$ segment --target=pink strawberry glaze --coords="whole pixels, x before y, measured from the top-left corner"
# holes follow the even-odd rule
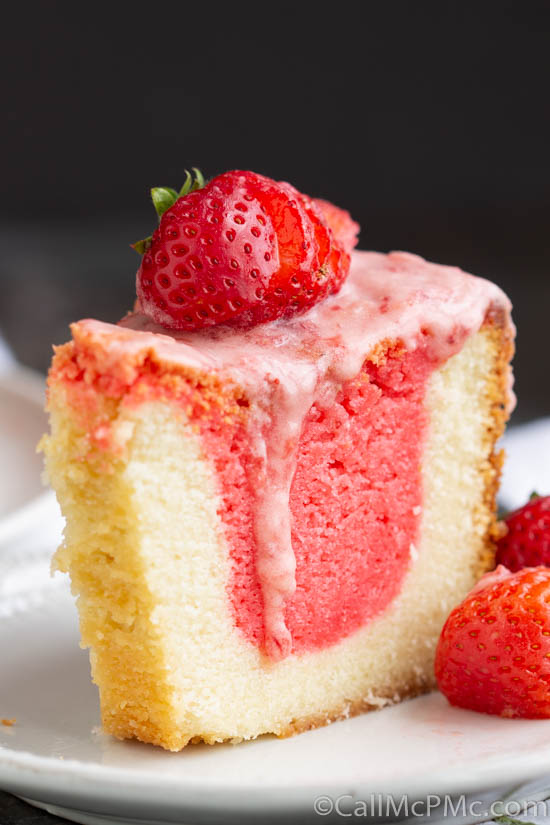
[[[217,375],[226,383],[238,386],[249,407],[246,431],[234,436],[233,446],[217,440],[216,427],[201,427],[207,453],[216,466],[221,496],[221,513],[234,564],[232,598],[237,625],[273,659],[330,643],[348,634],[384,608],[399,590],[417,534],[421,494],[418,468],[426,422],[422,404],[425,383],[432,370],[459,349],[492,310],[509,314],[509,302],[496,286],[452,268],[434,265],[407,253],[354,253],[351,273],[341,292],[294,320],[263,325],[244,333],[222,328],[203,333],[169,335],[137,312],[115,326],[85,320],[73,326],[75,346],[88,356],[108,386],[137,383],[145,362],[155,362],[157,371],[182,369]],[[393,355],[386,365],[364,364],[366,356],[382,341],[405,348],[406,356]]]

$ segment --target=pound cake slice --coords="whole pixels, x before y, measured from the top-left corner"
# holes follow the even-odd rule
[[[268,733],[283,736],[410,697],[432,687],[434,649],[445,618],[492,562],[500,454],[494,450],[511,406],[509,362],[513,337],[508,300],[496,286],[452,268],[435,265],[409,254],[353,252],[350,274],[340,289],[299,314],[249,326],[214,325],[194,331],[167,329],[139,309],[115,326],[90,319],[72,325],[72,340],[57,349],[49,377],[50,434],[43,441],[47,470],[66,518],[65,540],[56,557],[56,567],[69,573],[78,604],[83,644],[90,648],[92,675],[99,688],[104,731],[178,750],[191,741],[237,741]]]
[[[104,730],[177,750],[196,737],[212,742],[273,732],[282,735],[410,696],[432,686],[434,645],[447,614],[491,563],[499,458],[493,451],[507,414],[511,333],[506,301],[496,287],[455,270],[431,265],[412,255],[355,253],[350,277],[341,292],[296,321],[220,335],[167,335],[141,315],[130,316],[120,327],[88,320],[73,325],[73,340],[57,350],[49,380],[50,435],[44,443],[48,472],[68,522],[56,565],[70,573],[79,608],[83,643],[90,647],[93,676],[100,689]]]

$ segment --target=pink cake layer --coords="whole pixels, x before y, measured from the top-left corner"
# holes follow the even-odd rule
[[[70,388],[71,404],[82,411],[97,404],[97,393],[129,405],[172,394],[198,424],[205,452],[215,470],[220,498],[220,514],[232,562],[228,594],[238,629],[274,659],[334,643],[378,615],[398,593],[417,540],[422,502],[420,467],[427,420],[423,402],[427,380],[433,370],[461,348],[467,337],[478,330],[491,311],[509,314],[509,301],[495,285],[448,267],[435,266],[407,253],[354,253],[351,273],[341,292],[294,320],[263,325],[244,332],[221,328],[202,333],[168,335],[138,312],[115,326],[90,320],[73,325],[74,344],[69,359],[52,372],[51,381],[64,380]],[[177,391],[158,379],[161,374],[181,371],[220,379],[223,385],[235,386],[245,415],[229,424],[222,412],[204,414],[194,397],[179,385]],[[110,428],[95,421],[92,436],[96,446],[113,449]],[[381,341],[389,354],[378,357]]]
[[[273,658],[325,647],[352,633],[382,612],[399,592],[418,538],[422,499],[420,473],[422,447],[427,420],[422,402],[426,381],[433,367],[423,351],[404,356],[393,355],[381,367],[368,363],[357,378],[347,383],[327,410],[315,403],[306,415],[296,455],[296,468],[290,489],[289,502],[292,547],[295,560],[294,587],[284,606],[284,623],[290,639],[289,649],[267,649]],[[205,436],[209,458],[215,462],[222,501],[220,512],[233,563],[229,592],[236,624],[250,642],[266,648],[261,573],[257,560],[258,546],[254,533],[254,484],[260,482],[261,469],[238,441],[233,441],[229,450],[223,431],[218,430]],[[264,575],[269,576],[273,567],[272,559]]]

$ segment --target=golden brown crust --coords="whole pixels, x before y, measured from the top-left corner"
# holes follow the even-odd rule
[[[82,425],[86,427],[92,414],[95,418],[100,411],[99,406],[109,404],[115,412],[121,400],[128,404],[128,396],[132,395],[132,403],[143,403],[155,397],[163,397],[178,400],[192,411],[193,417],[200,417],[213,411],[220,412],[224,415],[242,418],[246,413],[248,402],[239,386],[226,380],[222,381],[215,373],[208,373],[181,364],[163,363],[154,351],[144,351],[129,364],[123,368],[107,370],[94,359],[93,352],[87,351],[80,337],[54,348],[54,356],[48,375],[48,389],[63,384],[68,392],[67,401],[79,415]]]
[[[378,697],[376,702],[368,698],[357,701],[346,702],[331,710],[291,720],[288,724],[276,733],[278,738],[286,738],[359,715],[393,705],[431,691],[435,686],[435,680],[422,677],[415,682],[393,691],[390,697]],[[116,717],[103,715],[102,721],[104,731],[122,740],[134,738],[147,743],[156,745],[172,751],[179,751],[188,745],[201,743],[213,745],[225,742],[240,743],[242,738],[215,739],[199,736],[189,737],[176,730],[161,730],[146,720],[138,721],[132,712],[118,711]]]
[[[339,721],[396,704],[428,692],[435,687],[435,679],[433,680],[421,680],[416,683],[406,686],[393,693],[391,697],[382,697],[382,701],[375,703],[368,699],[347,703],[328,713],[320,713],[294,720],[278,734],[279,738],[286,738]]]
[[[151,744],[173,752],[179,752],[189,744],[197,744],[202,741],[208,744],[216,744],[197,737],[193,739],[179,730],[175,727],[161,726],[152,722],[148,719],[140,719],[136,717],[135,708],[117,709],[116,715],[105,710],[102,702],[102,727],[104,732],[120,740],[135,739],[144,743]]]
[[[478,518],[489,513],[489,523],[485,533],[484,548],[479,560],[478,576],[494,567],[495,549],[495,542],[503,534],[503,524],[498,520],[496,499],[505,455],[503,449],[497,449],[497,444],[504,431],[510,412],[510,363],[514,353],[514,341],[513,328],[504,310],[489,312],[484,325],[484,329],[491,339],[495,352],[495,365],[485,390],[490,404],[490,422],[486,432],[485,441],[487,459],[481,468],[485,481],[485,490],[478,514]]]

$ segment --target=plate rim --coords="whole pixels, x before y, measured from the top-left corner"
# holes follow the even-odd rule
[[[138,770],[89,763],[78,760],[39,756],[27,751],[16,751],[0,746],[0,786],[6,791],[61,805],[63,800],[93,803],[95,813],[113,814],[112,804],[160,810],[178,805],[185,809],[207,812],[230,811],[234,813],[244,810],[248,813],[265,811],[285,813],[311,813],[313,800],[319,796],[335,797],[350,794],[359,799],[365,799],[372,793],[396,797],[406,796],[410,799],[424,799],[433,794],[441,796],[486,792],[537,779],[550,772],[550,739],[547,746],[521,754],[521,761],[514,763],[512,776],[510,755],[489,757],[481,768],[478,764],[475,775],[469,773],[466,766],[444,767],[427,777],[425,771],[410,775],[404,780],[398,777],[392,780],[391,787],[368,787],[367,780],[351,780],[346,784],[276,784],[266,787],[255,784],[232,787],[230,783],[209,782],[206,775],[204,781],[186,780],[172,775],[152,774],[146,770]]]

